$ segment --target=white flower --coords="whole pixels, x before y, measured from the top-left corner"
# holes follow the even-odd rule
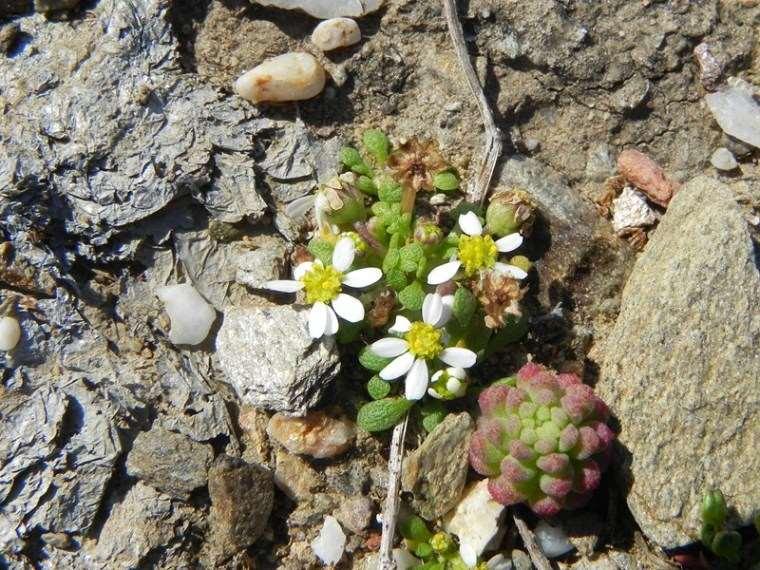
[[[326,266],[319,260],[299,264],[294,270],[294,280],[277,280],[265,282],[264,287],[274,291],[290,293],[305,290],[307,303],[312,304],[308,320],[309,333],[313,339],[333,335],[338,331],[339,325],[338,316],[345,320],[353,323],[360,322],[364,317],[364,307],[360,300],[343,292],[343,286],[354,288],[364,288],[376,283],[382,276],[382,272],[379,268],[371,267],[346,272],[352,264],[356,253],[354,241],[350,238],[346,237],[338,240],[333,252],[332,264]]]
[[[513,233],[494,241],[490,235],[483,235],[483,226],[475,213],[469,212],[459,216],[458,223],[465,235],[461,236],[459,240],[458,250],[451,260],[432,269],[429,274],[427,280],[429,284],[436,285],[441,284],[453,279],[462,267],[466,276],[470,276],[481,270],[493,270],[516,279],[523,279],[528,276],[525,271],[518,267],[498,261],[498,254],[510,252],[520,247],[523,241],[522,236],[518,233]]]
[[[440,370],[433,374],[431,381],[431,385],[426,392],[432,397],[441,400],[449,400],[461,397],[465,395],[467,386],[466,376],[466,372],[463,368],[449,367],[444,370]]]
[[[385,380],[393,380],[405,375],[405,397],[409,400],[420,400],[425,394],[429,383],[428,361],[437,359],[450,366],[460,368],[469,368],[475,364],[477,355],[469,349],[458,347],[446,347],[444,333],[441,329],[451,316],[451,310],[446,308],[447,301],[438,294],[428,294],[424,300],[422,310],[423,321],[413,323],[402,316],[397,316],[396,321],[388,332],[405,335],[403,338],[387,337],[374,342],[369,348],[379,357],[394,358],[378,375]]]

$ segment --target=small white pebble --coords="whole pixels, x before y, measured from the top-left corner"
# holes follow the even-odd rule
[[[710,159],[711,164],[717,169],[723,171],[731,171],[737,168],[738,164],[734,156],[727,148],[722,147],[715,150]]]
[[[191,284],[179,284],[161,287],[156,291],[156,295],[165,305],[165,309],[171,321],[171,328],[168,339],[175,345],[197,345],[205,340],[216,317],[215,311]]]
[[[544,521],[540,521],[534,530],[537,542],[544,554],[549,558],[557,558],[573,550],[574,546],[570,543],[564,529],[550,525]]]
[[[311,546],[316,556],[326,565],[336,564],[342,558],[346,542],[346,537],[338,521],[332,516],[326,516],[321,530],[318,536],[312,541]]]
[[[14,317],[7,316],[0,319],[0,350],[5,351],[10,351],[16,347],[21,337],[21,329],[19,323]]]
[[[342,18],[334,18],[321,22],[314,30],[311,36],[311,40],[313,44],[323,51],[329,51],[356,44],[361,40],[361,32],[357,23],[353,19],[341,17]]]
[[[308,53],[292,52],[268,59],[239,77],[235,83],[234,90],[240,96],[254,103],[267,102],[278,102],[304,100],[314,97],[323,91],[326,81],[326,75],[322,66],[315,57]]]
[[[392,552],[394,561],[396,565],[396,570],[409,570],[416,567],[421,564],[421,561],[412,555],[408,550],[400,548],[395,548]]]

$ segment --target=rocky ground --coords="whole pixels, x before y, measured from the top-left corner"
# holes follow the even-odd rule
[[[371,436],[353,425],[357,407],[368,398],[353,353],[303,338],[304,314],[258,289],[264,281],[282,276],[304,229],[284,208],[334,175],[338,148],[368,127],[380,127],[399,140],[414,136],[434,140],[465,176],[472,172],[482,145],[481,121],[450,42],[440,5],[432,0],[387,0],[379,10],[359,18],[361,43],[325,56],[308,42],[317,20],[305,14],[236,0],[0,0],[0,302],[13,301],[23,337],[15,350],[0,353],[0,568],[318,568],[312,544],[328,514],[336,518],[347,538],[340,568],[374,568],[381,531],[376,517],[386,493],[388,436]],[[531,354],[539,362],[580,373],[612,407],[619,444],[612,467],[590,507],[560,519],[578,550],[557,563],[562,569],[670,568],[672,552],[699,539],[699,501],[706,488],[719,485],[733,509],[731,523],[746,527],[760,506],[760,398],[758,394],[760,173],[757,146],[725,135],[705,97],[742,79],[760,91],[759,4],[753,0],[648,1],[473,0],[459,3],[469,51],[508,144],[495,185],[522,187],[538,202],[541,214],[529,246],[538,270],[531,283],[529,335],[518,346],[483,363],[475,377],[485,382],[512,372]],[[412,424],[407,441],[410,455],[402,481],[408,505],[432,521],[456,506],[468,481],[475,479],[463,457],[472,428],[470,400],[429,436]],[[232,81],[265,58],[293,50],[313,51],[331,76],[322,95],[301,103],[255,106],[232,93]],[[622,211],[617,160],[624,149],[638,149],[661,165],[676,193],[667,208],[633,195],[647,222],[612,227]],[[206,342],[180,349],[169,341],[170,322],[155,292],[165,284],[191,281],[219,315]],[[508,522],[500,551],[523,547]],[[733,166],[712,156],[718,147],[728,149],[739,165]],[[513,554],[514,568],[530,567],[519,554]],[[286,416],[313,411],[301,421]]]

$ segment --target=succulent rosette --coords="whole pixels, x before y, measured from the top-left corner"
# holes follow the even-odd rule
[[[606,423],[609,416],[608,408],[600,398],[574,374],[559,374],[533,362],[522,367],[516,376],[495,384],[483,391],[478,399],[482,414],[472,439],[469,454],[471,464],[476,471],[489,477],[489,491],[495,500],[505,505],[527,503],[539,516],[553,516],[562,509],[579,507],[586,503],[600,482],[601,474],[608,462],[614,435]]]

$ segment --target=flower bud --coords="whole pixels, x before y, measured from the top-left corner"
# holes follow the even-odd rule
[[[339,238],[347,238],[351,239],[354,244],[354,247],[356,255],[359,256],[363,255],[367,250],[367,244],[363,238],[356,232],[352,231],[347,231],[340,234]]]
[[[518,256],[513,256],[510,260],[510,264],[515,266],[525,271],[525,272],[529,272],[533,267],[533,263],[526,257],[521,255],[516,255]]]
[[[453,368],[437,371],[432,377],[430,386],[427,393],[432,397],[441,400],[452,400],[464,396],[467,390],[468,384],[465,371],[460,368]]]
[[[449,551],[454,547],[454,543],[450,535],[443,532],[438,532],[431,538],[429,543],[432,548],[435,552],[442,553]]]
[[[514,189],[494,195],[486,211],[486,223],[491,233],[501,237],[519,231],[524,234],[529,233],[534,217],[535,207],[526,192]]]
[[[360,192],[354,187],[355,176],[349,173],[332,179],[318,191],[315,200],[315,209],[318,222],[321,228],[328,224],[342,226],[365,220],[368,215],[364,203],[364,199]]]
[[[418,219],[415,225],[414,234],[414,240],[422,244],[429,245],[435,245],[441,242],[443,238],[443,232],[439,226],[430,220],[424,219]]]

